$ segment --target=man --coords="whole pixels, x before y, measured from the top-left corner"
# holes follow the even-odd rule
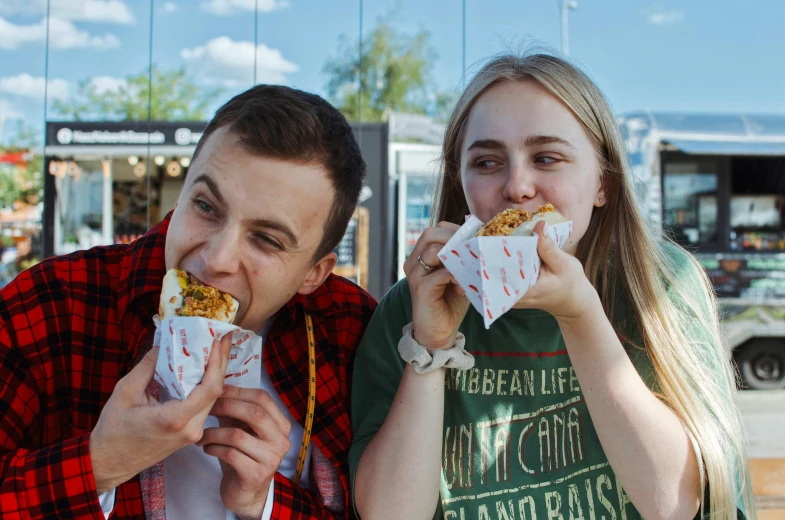
[[[48,260],[27,271],[0,292],[0,508],[1,518],[205,518],[340,518],[348,515],[349,384],[354,351],[377,302],[357,286],[330,273],[337,259],[332,251],[341,239],[358,200],[366,167],[345,117],[318,96],[280,86],[258,86],[232,99],[217,112],[199,143],[175,210],[150,232],[132,244],[103,247]],[[152,380],[158,348],[151,348],[162,277],[173,266],[187,271],[206,284],[233,295],[241,304],[235,324],[262,335],[264,368],[260,391],[223,385],[230,343],[214,343],[203,381],[186,400],[169,399]],[[312,422],[308,416],[309,401],[313,401]]]

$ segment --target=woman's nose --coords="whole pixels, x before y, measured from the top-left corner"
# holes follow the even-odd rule
[[[534,173],[530,171],[525,164],[511,164],[503,192],[504,198],[514,203],[521,203],[526,200],[532,198],[536,195],[536,191]]]

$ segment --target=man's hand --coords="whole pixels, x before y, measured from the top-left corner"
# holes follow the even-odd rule
[[[143,470],[159,462],[175,451],[201,438],[205,420],[215,402],[221,394],[231,346],[231,334],[214,341],[204,378],[186,400],[173,399],[161,404],[145,392],[154,374],[159,348],[155,347],[149,351],[134,369],[118,382],[109,400],[101,412],[99,419],[90,436],[90,451],[96,487],[99,494],[110,490],[129,480]]]
[[[291,428],[290,423],[266,391],[258,389],[249,389],[226,385],[222,396],[217,400],[210,413],[219,418],[219,427],[206,429],[203,436],[196,445],[204,446],[204,452],[219,459],[223,473],[220,489],[222,503],[242,519],[258,519],[262,516],[270,485],[281,462],[290,449],[289,435]]]

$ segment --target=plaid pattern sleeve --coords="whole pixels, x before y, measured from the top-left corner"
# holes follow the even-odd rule
[[[163,264],[163,235],[160,226],[130,246],[105,247],[49,259],[19,275],[12,283],[0,290],[0,518],[29,520],[61,518],[104,520],[94,479],[89,447],[90,434],[116,383],[127,371],[143,336],[150,311],[127,306],[131,297],[159,291]],[[137,480],[118,486],[113,518],[143,518]]]
[[[36,379],[44,374],[32,367],[23,355],[19,342],[10,336],[8,323],[3,320],[0,325],[0,434],[0,472],[2,479],[0,486],[0,518],[46,518],[59,517],[60,513],[67,511],[70,518],[103,518],[97,498],[89,454],[89,435],[84,434],[38,449],[45,425],[42,412],[42,391]],[[43,340],[32,329],[14,334],[24,343]],[[41,317],[42,309],[35,306],[26,306],[26,319],[32,321]],[[16,284],[21,290],[27,286],[27,278],[25,274]],[[12,290],[4,291],[3,296],[13,302]],[[18,304],[29,303],[19,299]]]

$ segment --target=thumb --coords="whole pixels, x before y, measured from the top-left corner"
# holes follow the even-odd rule
[[[126,387],[131,392],[133,396],[138,396],[144,392],[152,379],[155,372],[160,346],[154,346],[139,362],[123,379]]]
[[[547,225],[545,221],[540,221],[535,226],[533,233],[534,235],[538,236],[537,252],[543,263],[553,270],[555,271],[561,260],[561,254],[563,253],[549,235],[547,231]]]

